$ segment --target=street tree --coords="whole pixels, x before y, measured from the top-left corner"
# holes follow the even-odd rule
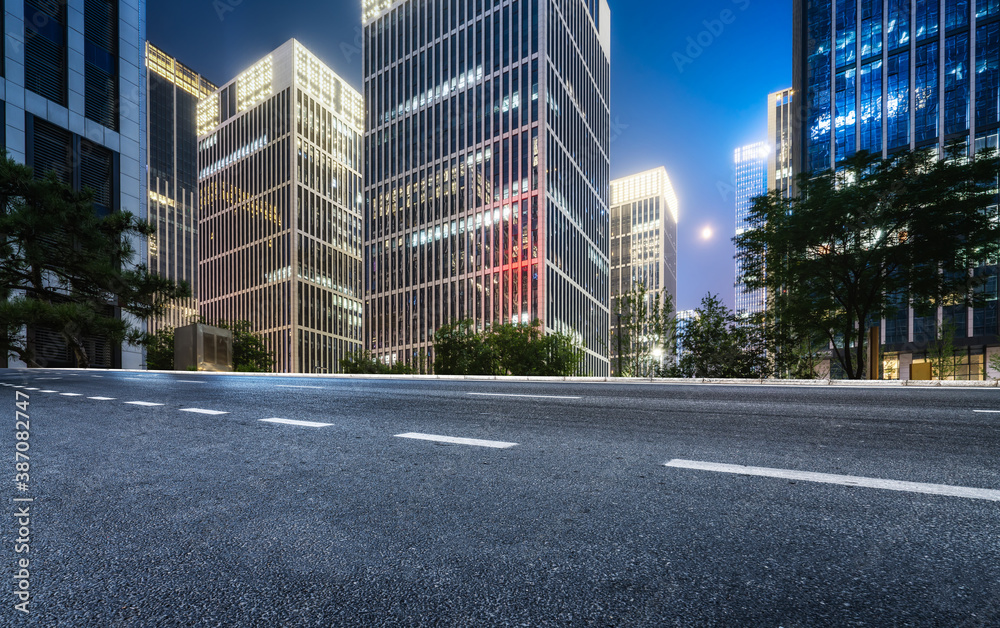
[[[735,239],[748,290],[766,288],[780,320],[803,338],[823,337],[848,378],[861,379],[865,373],[867,328],[909,304],[920,312],[931,312],[941,305],[978,303],[982,299],[978,286],[985,278],[969,271],[987,260],[996,259],[1000,244],[1000,228],[996,208],[998,160],[993,150],[969,158],[953,146],[942,160],[932,151],[901,152],[886,159],[863,151],[846,160],[838,170],[798,176],[798,195],[789,199],[776,192],[756,198],[748,218],[749,228]]]
[[[133,265],[136,255],[135,243],[144,241],[155,229],[126,210],[99,216],[90,190],[78,191],[56,179],[54,174],[36,179],[32,170],[3,155],[0,159],[0,349],[34,367],[43,365],[30,334],[23,333],[27,327],[49,331],[59,335],[72,352],[78,367],[89,368],[93,357],[87,351],[87,338],[103,337],[112,343],[140,343],[145,335],[133,322],[159,315],[171,301],[191,295],[187,283],[177,283],[150,272],[144,264]]]
[[[649,377],[654,375],[664,359],[671,359],[676,352],[677,326],[672,295],[665,289],[649,291],[644,283],[639,283],[632,291],[613,297],[611,314],[612,324],[609,352],[611,356],[614,375],[622,377]]]
[[[672,376],[708,378],[761,378],[769,376],[771,372],[766,356],[764,335],[761,328],[741,320],[715,295],[707,294],[695,310],[695,315],[685,326],[680,335],[680,341],[684,349],[677,366],[666,369],[665,374]]]

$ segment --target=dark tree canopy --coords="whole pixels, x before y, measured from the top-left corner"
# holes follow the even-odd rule
[[[582,351],[570,336],[562,334],[544,334],[540,321],[534,321],[532,325],[501,324],[490,327],[478,332],[472,320],[465,320],[444,326],[436,332],[434,347],[434,371],[440,375],[505,375],[528,376],[567,376],[575,374],[582,360]]]
[[[144,334],[131,322],[158,315],[174,299],[190,296],[190,287],[150,273],[144,265],[132,265],[137,253],[135,246],[154,232],[152,227],[125,210],[101,217],[94,210],[92,191],[77,192],[54,177],[35,178],[32,170],[5,156],[0,159],[0,343],[5,356],[13,354],[31,366],[41,366],[29,336],[22,332],[27,327],[49,330],[60,335],[72,351],[79,366],[88,367],[92,361],[85,342],[88,337],[101,336],[114,343],[143,341]],[[115,308],[128,316],[116,316]]]
[[[757,198],[750,213],[748,230],[735,238],[747,290],[766,289],[775,315],[798,336],[811,339],[822,337],[835,348],[833,354],[850,378],[860,378],[865,374],[866,329],[910,303],[921,312],[945,305],[977,302],[976,288],[986,277],[976,277],[970,270],[997,257],[1000,235],[996,206],[998,159],[992,151],[967,158],[964,146],[951,149],[941,160],[933,150],[901,153],[886,159],[862,151],[845,162],[840,170],[798,177],[798,196],[785,200],[778,192]]]

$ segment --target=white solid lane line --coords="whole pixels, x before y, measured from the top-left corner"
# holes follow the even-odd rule
[[[270,418],[268,419],[260,419],[261,422],[265,422],[310,427],[324,427],[331,426],[334,424],[305,421],[284,419],[282,418]]]
[[[935,484],[931,484],[842,475],[736,465],[674,459],[664,465],[670,467],[774,478],[888,490],[996,501],[1000,501],[1000,490],[985,489]]]
[[[186,408],[184,409],[180,409],[181,412],[185,412],[202,414],[209,415],[222,415],[227,414],[230,412],[204,409],[196,408]]]
[[[311,389],[324,390],[325,388],[317,386],[304,386],[282,385],[277,385],[274,387],[280,388],[303,389]]]
[[[125,402],[126,404],[147,407],[159,406],[163,406],[165,404],[140,401],[131,401],[129,402]]]
[[[453,437],[445,436],[416,433],[406,433],[404,434],[397,434],[396,437],[453,444],[457,444],[486,447],[502,449],[509,448],[517,445],[517,443]]]
[[[565,396],[543,395],[508,394],[492,393],[467,393],[468,395],[479,396],[513,397],[547,399],[580,399],[583,397],[575,396]]]
[[[116,398],[101,397],[97,396],[99,397],[88,397],[88,399],[97,400],[115,400]]]

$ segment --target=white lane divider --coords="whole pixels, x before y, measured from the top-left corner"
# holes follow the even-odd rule
[[[146,407],[162,406],[165,404],[160,403],[156,403],[140,401],[129,401],[131,402],[124,402],[129,405],[134,405]]]
[[[39,392],[43,393],[47,393],[51,394],[56,393],[59,391],[53,390],[41,390]],[[29,389],[27,390],[32,390],[30,389]]]
[[[32,387],[26,387],[23,389],[31,391],[38,391],[39,389],[40,388]]]
[[[317,427],[315,428],[332,426],[334,424],[295,420],[279,418],[270,418],[266,419],[260,419],[261,422],[292,425],[310,427]]]
[[[784,479],[908,492],[994,501],[1000,501],[1000,490],[973,488],[947,485],[920,483],[862,477],[747,466],[673,459],[664,466],[679,468]]]
[[[74,397],[82,396],[82,394],[76,393],[60,393],[61,396]]]
[[[580,399],[583,397],[577,396],[565,396],[543,395],[508,394],[494,393],[467,393],[468,395],[475,396],[513,397],[540,399]]]
[[[88,399],[95,400],[99,400],[103,401],[108,400],[114,400],[117,398],[113,398],[97,396],[95,397],[88,397]]]
[[[519,443],[485,440],[444,436],[416,433],[405,433],[403,434],[397,434],[396,437],[437,442],[495,448],[502,449],[513,447]]]
[[[191,380],[176,380],[178,384],[179,383],[194,383],[201,384],[206,383],[205,381]]]
[[[1000,410],[973,410],[974,413],[1000,413]]]
[[[307,386],[285,385],[276,385],[275,387],[279,388],[302,389],[309,389],[324,390],[324,387],[314,386]]]
[[[196,408],[186,408],[184,409],[180,409],[181,412],[185,412],[201,414],[210,415],[222,415],[227,414],[230,412],[204,409]]]

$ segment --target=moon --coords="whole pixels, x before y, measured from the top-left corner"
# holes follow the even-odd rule
[[[701,237],[703,240],[707,240],[711,239],[713,235],[713,229],[709,226],[705,226],[701,231]]]

